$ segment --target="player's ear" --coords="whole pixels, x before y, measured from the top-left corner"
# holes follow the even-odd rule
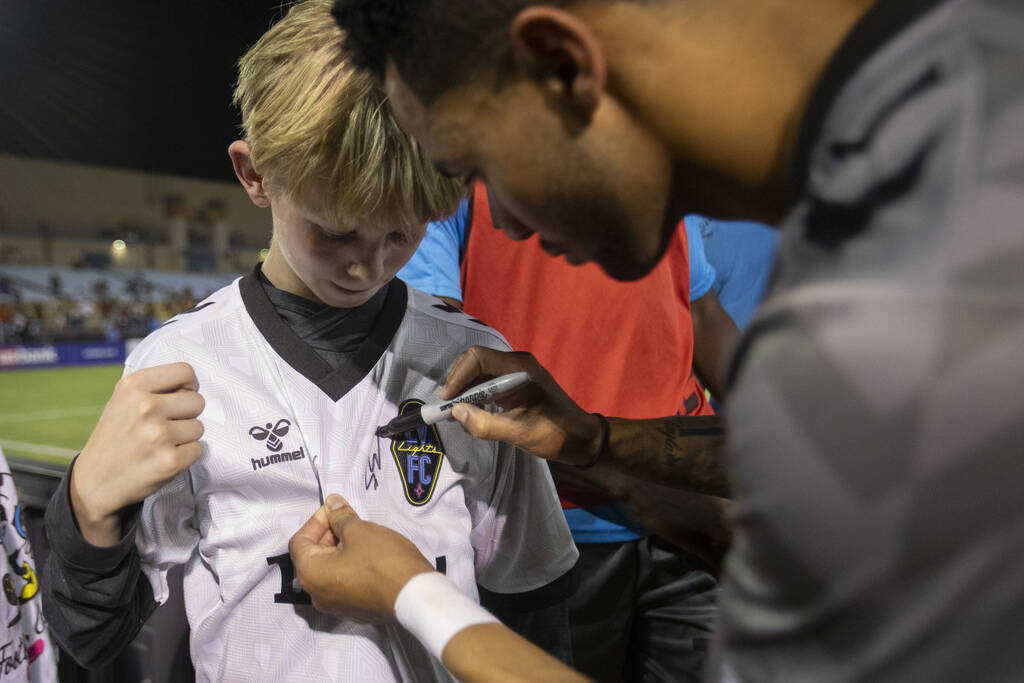
[[[589,27],[574,15],[559,8],[547,6],[531,6],[519,12],[513,20],[510,29],[510,36],[517,64],[551,95],[563,101],[573,111],[589,119],[596,108],[604,91],[607,76],[605,57],[600,41]]]
[[[254,204],[259,207],[265,208],[270,206],[270,199],[266,192],[263,176],[257,172],[253,165],[249,146],[247,142],[240,140],[235,140],[229,147],[228,151],[236,176]]]

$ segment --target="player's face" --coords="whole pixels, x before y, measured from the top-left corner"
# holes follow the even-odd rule
[[[571,263],[597,262],[612,278],[631,281],[648,273],[663,255],[679,218],[670,207],[671,163],[662,146],[613,101],[606,97],[583,126],[551,104],[537,84],[524,80],[506,85],[496,92],[491,85],[470,83],[452,88],[427,107],[413,94],[393,65],[389,65],[385,85],[396,117],[444,173],[477,178],[486,184],[494,223],[515,240],[537,233],[546,252],[564,256]]]
[[[361,306],[394,277],[396,273],[413,255],[424,233],[425,226],[401,227],[366,224],[339,225],[323,219],[322,213],[302,206],[283,193],[271,193],[274,229],[274,249],[278,250],[300,284],[298,294],[315,298],[331,306],[345,308]]]

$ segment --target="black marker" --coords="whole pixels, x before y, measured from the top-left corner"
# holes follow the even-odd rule
[[[494,379],[474,387],[457,397],[447,401],[421,405],[418,410],[395,418],[386,425],[379,427],[376,432],[376,437],[392,437],[428,425],[434,424],[451,416],[453,407],[460,403],[479,405],[490,403],[531,381],[528,372],[515,372]]]

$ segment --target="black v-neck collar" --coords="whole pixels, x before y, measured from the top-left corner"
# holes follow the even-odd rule
[[[337,369],[333,369],[281,319],[267,295],[259,279],[261,265],[257,265],[253,272],[240,280],[239,287],[243,304],[259,331],[279,356],[298,372],[318,387],[334,401],[338,400],[360,382],[374,367],[390,344],[404,317],[408,294],[406,284],[397,277],[390,282],[383,306],[366,339],[352,356]]]
[[[879,48],[917,19],[940,4],[941,0],[878,0],[865,14],[846,37],[823,71],[813,91],[801,123],[792,172],[790,190],[790,202],[791,206],[800,200],[804,195],[810,168],[812,154],[834,101],[864,63],[877,52]]]

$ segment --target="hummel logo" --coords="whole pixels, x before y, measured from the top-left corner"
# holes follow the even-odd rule
[[[291,423],[286,419],[281,419],[275,424],[267,423],[265,427],[255,426],[250,429],[248,433],[255,439],[259,441],[267,440],[266,446],[269,451],[273,452],[277,452],[281,450],[283,446],[281,438],[288,434]]]

